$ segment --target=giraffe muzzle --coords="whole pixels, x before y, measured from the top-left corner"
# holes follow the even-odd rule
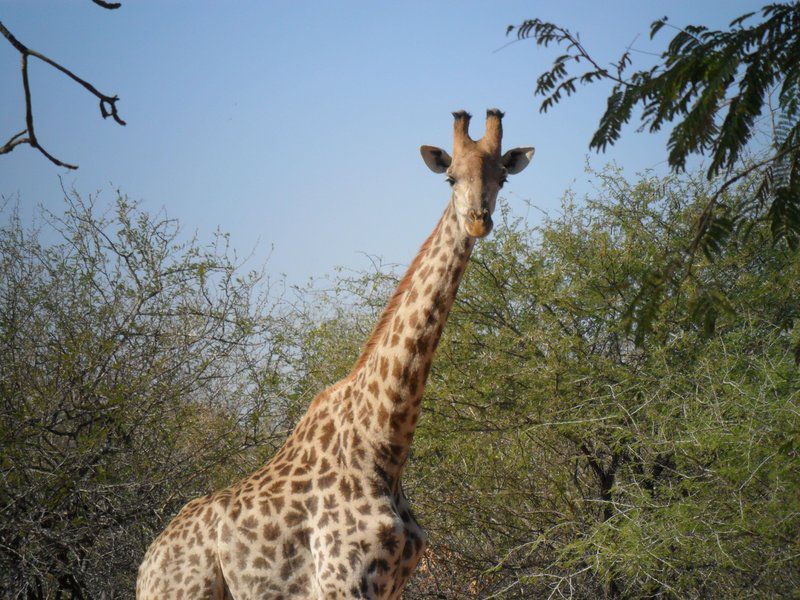
[[[489,213],[488,209],[484,209],[480,212],[474,209],[469,211],[467,222],[465,226],[468,235],[478,238],[482,238],[488,235],[491,231],[493,227],[493,222]]]

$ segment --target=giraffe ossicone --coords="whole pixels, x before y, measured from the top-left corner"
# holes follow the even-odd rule
[[[453,157],[439,147],[421,146],[422,158],[432,171],[445,174],[452,190],[447,208],[396,288],[349,375],[318,394],[285,443],[267,465],[228,488],[189,502],[150,546],[139,569],[136,593],[139,600],[216,598],[294,600],[343,598],[398,599],[425,549],[425,535],[412,513],[400,482],[410,449],[431,362],[476,239],[489,234],[497,196],[507,176],[522,171],[532,159],[534,148],[516,148],[501,155],[503,113],[494,108],[487,111],[485,136],[475,142],[469,135],[470,115],[463,111],[454,113]]]

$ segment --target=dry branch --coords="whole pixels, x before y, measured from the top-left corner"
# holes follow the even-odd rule
[[[28,56],[35,57],[65,74],[99,99],[99,105],[101,114],[104,119],[110,116],[121,126],[127,124],[118,115],[117,106],[118,96],[111,96],[104,94],[98,90],[90,83],[76,75],[68,69],[44,55],[23,45],[0,21],[0,32],[21,55],[21,70],[26,112],[26,128],[12,136],[0,149],[0,154],[7,154],[20,144],[28,144],[39,151],[54,164],[71,169],[78,169],[77,165],[66,163],[56,158],[41,145],[35,133],[31,94],[28,73]],[[92,0],[97,4],[105,8],[112,9],[120,7],[119,3],[110,3],[99,0]]]

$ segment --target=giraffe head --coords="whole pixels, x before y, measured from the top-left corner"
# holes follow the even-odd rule
[[[488,109],[485,135],[479,140],[474,142],[469,135],[468,129],[471,116],[465,111],[455,111],[453,157],[439,147],[423,145],[420,149],[425,164],[435,173],[446,173],[447,181],[452,188],[452,198],[460,224],[467,235],[478,238],[487,236],[493,227],[492,217],[498,193],[509,175],[521,172],[529,163],[534,153],[534,147],[515,148],[501,155],[502,127],[503,113],[497,109]]]

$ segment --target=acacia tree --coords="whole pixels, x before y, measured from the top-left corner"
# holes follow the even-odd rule
[[[10,137],[0,148],[0,154],[7,154],[20,145],[26,144],[37,150],[55,165],[71,169],[78,169],[77,165],[64,162],[54,156],[44,148],[36,134],[34,123],[33,101],[28,74],[28,62],[30,57],[36,58],[64,74],[88,91],[98,99],[101,116],[105,119],[110,117],[119,125],[126,125],[125,121],[119,116],[117,106],[118,96],[104,94],[88,81],[78,76],[71,70],[50,58],[24,44],[13,35],[0,20],[0,34],[19,52],[21,63],[20,69],[25,109],[25,128]],[[121,2],[108,2],[104,0],[91,0],[94,4],[108,10],[114,10],[120,8]]]
[[[712,30],[699,24],[676,28],[664,17],[651,24],[650,38],[666,28],[678,29],[653,67],[635,71],[629,47],[617,61],[605,66],[581,43],[579,36],[563,26],[535,18],[507,28],[520,39],[532,39],[540,46],[558,45],[566,49],[537,80],[535,94],[544,97],[539,110],[545,112],[582,86],[604,81],[613,83],[607,105],[589,145],[602,152],[619,140],[623,126],[638,117],[641,130],[655,132],[672,125],[667,144],[669,165],[676,171],[683,171],[690,154],[708,155],[707,178],[719,182],[699,209],[694,235],[685,246],[644,277],[640,293],[632,302],[626,315],[630,325],[640,328],[641,341],[661,303],[665,288],[693,275],[702,259],[713,259],[730,238],[734,228],[749,228],[762,219],[770,223],[773,242],[796,248],[800,245],[800,3],[796,2],[771,3],[760,10],[761,21],[753,23],[757,13],[751,12],[734,19],[727,30]],[[718,314],[732,307],[718,290],[702,290],[696,302],[696,317],[712,329]],[[754,158],[746,155],[757,133],[757,125],[760,118],[769,118],[772,128],[771,148],[756,148]],[[758,183],[750,195],[732,203],[725,193],[733,184],[752,175]]]

